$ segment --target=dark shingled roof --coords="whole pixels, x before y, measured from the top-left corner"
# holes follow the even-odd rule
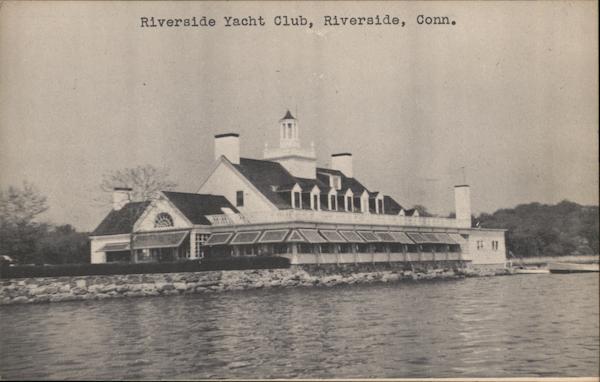
[[[206,219],[205,215],[210,215],[223,214],[221,208],[224,207],[229,208],[236,213],[239,211],[223,196],[219,195],[188,193],[167,191],[163,191],[163,194],[174,204],[176,208],[184,214],[193,224],[210,225],[210,222]]]
[[[280,164],[275,162],[245,158],[240,158],[240,163],[232,165],[245,177],[266,197],[279,208],[290,208],[290,201],[282,198],[272,186],[279,187],[296,183],[295,178]]]
[[[285,115],[282,119],[282,120],[285,119],[295,119],[289,110],[287,110]]]
[[[414,209],[409,209],[405,210],[405,215],[408,216],[413,216],[416,210],[416,209],[412,208]]]
[[[110,212],[99,225],[91,234],[93,236],[112,235],[117,234],[130,233],[132,230],[135,223],[143,213],[148,205],[150,204],[150,201],[146,201],[142,202],[131,202],[122,207],[120,210],[111,210]]]
[[[207,225],[211,224],[205,215],[223,214],[221,207],[226,207],[237,213],[238,211],[224,196],[216,195],[188,193],[167,191],[162,192],[174,206],[182,213],[194,224]],[[131,233],[135,222],[139,219],[151,202],[148,200],[143,202],[130,202],[118,211],[112,210],[92,233],[91,236],[99,236]]]
[[[385,214],[395,214],[393,215],[399,214],[402,208],[392,197],[385,195],[384,198],[384,208]]]
[[[295,177],[296,181],[299,185],[302,188],[303,192],[310,192],[315,185],[318,187],[321,193],[328,193],[330,190],[329,184],[324,182],[319,179],[313,179],[301,178]]]
[[[343,193],[350,189],[356,196],[356,194],[360,195],[364,191],[368,189],[354,178],[350,178],[345,176],[341,171],[337,170],[322,168],[317,168],[317,177],[323,182],[329,184],[328,175],[323,175],[323,173],[328,174],[337,175],[341,177],[341,189],[337,191]]]
[[[357,198],[365,190],[369,192],[367,188],[354,178],[348,178],[341,171],[323,168],[317,168],[316,179],[301,178],[292,176],[281,164],[272,161],[244,158],[240,158],[240,163],[232,165],[265,196],[270,201],[276,206],[281,209],[287,209],[291,208],[291,201],[289,196],[289,192],[296,183],[305,191],[310,191],[316,184],[322,193],[327,193],[330,191],[329,182],[329,174],[337,175],[341,177],[342,188],[337,192],[343,194],[350,188]],[[398,214],[401,208],[391,197],[385,195],[384,202],[385,214]],[[372,196],[376,193],[368,193]]]

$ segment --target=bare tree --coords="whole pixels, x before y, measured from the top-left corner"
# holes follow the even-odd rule
[[[131,201],[140,201],[156,199],[160,191],[174,189],[177,185],[169,179],[169,171],[165,168],[157,168],[151,165],[144,165],[131,168],[126,168],[113,171],[104,175],[99,188],[106,193],[111,193],[115,187],[127,187],[132,188],[131,197]]]
[[[23,182],[22,188],[11,186],[6,190],[0,190],[0,221],[2,224],[21,225],[28,225],[39,215],[48,209],[45,196],[41,195],[35,186],[28,182]]]
[[[11,257],[21,263],[32,262],[38,260],[38,254],[36,250],[36,244],[39,239],[47,229],[47,225],[34,221],[37,217],[48,209],[46,197],[41,194],[33,184],[24,181],[22,187],[9,186],[7,190],[0,190],[0,255]]]

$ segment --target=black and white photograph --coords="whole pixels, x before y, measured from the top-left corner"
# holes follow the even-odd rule
[[[15,1],[0,1],[0,380],[439,380],[600,381],[598,1]]]

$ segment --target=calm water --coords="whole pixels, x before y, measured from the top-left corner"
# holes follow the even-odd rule
[[[599,317],[598,274],[526,275],[445,281],[323,288],[246,291],[216,294],[0,307],[0,376],[5,379],[75,379],[105,379],[286,377],[358,377],[599,376]]]

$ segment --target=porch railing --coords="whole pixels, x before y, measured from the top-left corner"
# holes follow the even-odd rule
[[[208,215],[206,216],[213,226],[226,226],[250,224],[257,224],[291,222],[306,222],[325,223],[344,224],[377,225],[416,226],[431,227],[454,228],[471,228],[471,223],[469,219],[462,220],[450,218],[432,217],[411,217],[396,215],[343,212],[305,210],[297,210],[291,209],[277,211],[230,214]]]

